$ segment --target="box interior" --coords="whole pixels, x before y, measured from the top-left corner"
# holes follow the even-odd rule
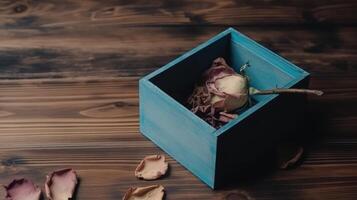
[[[213,60],[218,57],[223,57],[231,67],[238,71],[242,65],[249,61],[249,66],[245,71],[250,81],[250,86],[260,89],[268,89],[285,86],[296,78],[287,72],[278,67],[267,59],[253,51],[242,42],[239,37],[234,37],[234,33],[230,32],[217,40],[208,44],[198,51],[195,52],[184,59],[156,75],[149,80],[158,87],[181,104],[187,108],[187,99],[193,90],[196,82],[200,80],[202,74],[210,67]],[[256,104],[253,107],[258,105],[262,102],[269,101],[269,95],[257,95],[251,97]]]

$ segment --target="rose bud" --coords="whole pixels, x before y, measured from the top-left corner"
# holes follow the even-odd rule
[[[248,82],[247,78],[237,73],[231,68],[228,66],[223,58],[218,58],[214,60],[212,67],[206,72],[206,86],[208,90],[212,95],[210,101],[210,105],[218,110],[229,111],[227,112],[234,110],[243,106],[247,103],[248,99]]]

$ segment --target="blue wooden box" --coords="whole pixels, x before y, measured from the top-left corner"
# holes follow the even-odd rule
[[[214,128],[193,113],[185,106],[187,98],[192,91],[195,83],[216,57],[224,57],[230,66],[237,70],[248,60],[251,66],[245,70],[250,79],[250,84],[257,89],[286,88],[295,87],[293,88],[307,87],[309,74],[305,71],[260,45],[234,29],[230,28],[219,34],[157,70],[142,78],[139,83],[140,109],[140,130],[143,134],[212,188],[216,188],[224,184],[237,174],[242,173],[250,166],[258,162],[257,159],[281,137],[296,129],[303,117],[306,100],[306,96],[276,95],[254,96],[253,100],[257,103],[245,111],[238,117],[219,129]]]

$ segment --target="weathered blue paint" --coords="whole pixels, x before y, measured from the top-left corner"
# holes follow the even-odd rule
[[[142,133],[165,151],[208,185],[214,188],[224,183],[228,173],[232,173],[231,169],[248,162],[251,156],[258,155],[260,151],[274,142],[273,138],[279,137],[272,133],[264,135],[259,134],[261,127],[256,125],[264,122],[263,118],[269,118],[269,123],[275,123],[279,115],[286,117],[284,112],[292,101],[295,105],[293,110],[295,116],[289,118],[292,123],[286,122],[286,125],[295,126],[294,119],[301,115],[303,104],[298,101],[287,98],[281,98],[277,95],[258,96],[254,97],[256,104],[243,113],[239,117],[217,130],[212,127],[185,107],[187,97],[192,91],[195,83],[216,57],[224,57],[233,68],[238,69],[243,64],[249,60],[250,66],[246,71],[252,85],[259,89],[267,89],[277,87],[287,88],[292,87],[306,87],[308,82],[308,73],[263,47],[234,29],[230,28],[186,53],[159,69],[142,78],[139,84],[140,106],[140,129]],[[281,132],[277,127],[271,126],[276,134]],[[264,138],[263,142],[258,142],[258,137]],[[233,160],[237,154],[238,161]],[[250,142],[252,146],[246,145]]]
[[[214,181],[214,177],[216,149],[216,139],[217,139],[213,133],[215,129],[194,115],[188,110],[169,96],[163,92],[157,87],[147,80],[140,80],[140,129],[143,134],[164,150],[170,155],[191,171],[207,184],[213,187]]]
[[[309,73],[300,68],[278,55],[260,45],[246,36],[231,28],[231,45],[230,52],[231,64],[237,71],[244,63],[249,62],[250,66],[245,71],[250,81],[250,85],[258,89],[285,88],[290,88],[308,77]],[[266,95],[260,96],[258,95],[253,97],[257,104],[243,113],[237,118],[215,132],[217,136],[225,132],[253,113],[258,110],[278,96],[279,95]]]

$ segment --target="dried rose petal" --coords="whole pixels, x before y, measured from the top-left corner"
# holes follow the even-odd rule
[[[164,187],[161,185],[151,185],[153,186],[139,187],[133,187],[128,190],[124,196],[122,200],[162,200],[164,196]]]
[[[286,169],[291,167],[295,165],[301,158],[304,152],[303,147],[299,146],[298,146],[295,144],[283,144],[285,145],[280,145],[278,148],[278,164],[280,169]]]
[[[233,114],[222,112],[220,112],[219,121],[226,123],[227,123],[232,120],[236,118],[237,117],[239,116],[237,114]]]
[[[151,156],[146,156],[140,163],[137,167],[135,171],[135,176],[142,179],[147,180],[154,180],[159,178],[165,174],[167,174],[166,173],[168,169],[168,164],[165,160],[165,156],[163,155],[149,155]]]
[[[73,197],[73,194],[77,184],[78,183],[77,178],[76,172],[72,169],[63,169],[61,170],[55,171],[48,175],[46,177],[45,189],[47,198],[51,200],[67,200]]]
[[[198,112],[196,111],[206,112],[207,110],[210,106],[208,103],[210,100],[210,94],[207,89],[206,87],[205,87],[200,86],[196,87],[193,93],[196,95],[191,95],[188,100],[188,102],[192,107],[191,111],[194,113]]]
[[[32,181],[23,178],[21,179],[16,179],[11,182],[8,186],[4,186],[6,190],[7,193],[5,199],[8,200],[39,200],[41,195],[41,189],[32,182]]]

